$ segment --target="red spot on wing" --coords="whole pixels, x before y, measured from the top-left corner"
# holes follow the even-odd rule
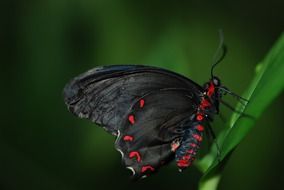
[[[144,99],[140,99],[140,103],[139,101],[140,105],[140,108],[143,108],[145,103],[145,100]]]
[[[196,118],[199,122],[200,121],[203,120],[203,116],[204,115],[198,114]]]
[[[179,142],[175,142],[171,144],[171,151],[174,152],[177,150],[180,145],[180,143]]]
[[[141,172],[144,173],[148,170],[152,171],[153,172],[155,170],[152,166],[148,165],[144,166],[142,166]]]
[[[125,136],[124,136],[123,140],[126,141],[133,141],[133,137],[128,135],[127,135]]]
[[[134,115],[129,115],[128,118],[129,122],[133,125],[135,123],[135,119]]]
[[[197,124],[196,129],[201,132],[204,131],[204,127],[202,125],[198,125]]]
[[[136,158],[136,159],[139,163],[141,161],[141,157],[139,153],[140,152],[134,151],[133,151],[129,153],[129,158],[132,158],[130,159],[135,158]]]

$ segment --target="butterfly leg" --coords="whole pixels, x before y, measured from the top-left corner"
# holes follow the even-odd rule
[[[209,139],[212,140],[211,143],[213,140],[214,145],[216,146],[217,154],[218,161],[221,162],[221,151],[219,145],[217,141],[216,136],[210,124],[207,124],[209,125],[205,128],[209,130],[205,130],[207,131],[206,134],[208,134]]]

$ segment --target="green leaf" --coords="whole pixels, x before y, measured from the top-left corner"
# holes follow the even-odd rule
[[[196,164],[204,174],[200,181],[199,190],[212,190],[217,188],[219,181],[221,177],[221,173],[228,159],[235,148],[245,137],[254,125],[256,120],[261,116],[261,114],[267,107],[282,91],[284,87],[284,33],[273,47],[265,58],[256,68],[256,74],[251,84],[243,96],[250,101],[247,105],[238,104],[235,109],[242,111],[246,114],[252,116],[253,118],[243,116],[237,113],[233,114],[230,121],[229,128],[222,132],[217,139],[218,143],[221,147],[221,154],[218,160],[215,148],[212,148],[211,152]]]

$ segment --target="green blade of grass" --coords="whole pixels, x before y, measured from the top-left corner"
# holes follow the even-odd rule
[[[211,151],[205,158],[200,161],[197,165],[204,174],[200,181],[199,190],[212,190],[217,189],[218,184],[221,177],[221,172],[231,154],[236,147],[247,134],[254,125],[256,120],[270,103],[281,93],[284,87],[284,33],[273,47],[265,58],[256,68],[256,75],[246,93],[242,96],[249,100],[249,103],[244,106],[238,104],[236,108],[253,117],[253,119],[251,118],[242,116],[236,113],[233,114],[230,123],[230,127],[218,137],[218,141],[221,146],[221,154],[219,160],[216,156],[216,151]]]

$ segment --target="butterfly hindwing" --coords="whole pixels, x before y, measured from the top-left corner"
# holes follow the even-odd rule
[[[125,66],[110,66],[95,68],[87,72],[82,74],[70,81],[64,88],[64,96],[65,102],[71,112],[77,116],[83,118],[87,118],[104,127],[109,132],[117,136],[118,131],[122,126],[122,120],[126,117],[131,105],[141,97],[147,94],[161,89],[170,88],[186,89],[189,91],[201,94],[202,88],[192,81],[182,76],[163,69],[153,67],[137,65],[127,65]]]
[[[139,178],[144,175],[157,171],[160,167],[170,161],[174,158],[174,152],[171,145],[174,140],[182,138],[183,132],[182,123],[190,118],[190,117],[196,109],[197,103],[193,95],[183,89],[162,89],[148,94],[148,95],[142,97],[132,105],[125,118],[119,131],[119,135],[115,144],[116,149],[122,153],[122,158],[125,166],[133,171],[135,178]]]

